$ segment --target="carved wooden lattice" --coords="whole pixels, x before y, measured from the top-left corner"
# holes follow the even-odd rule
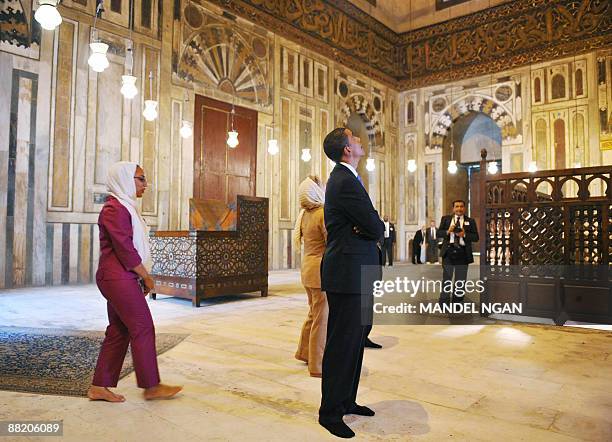
[[[151,236],[153,265],[152,274],[156,282],[156,293],[182,297],[192,299],[195,306],[199,306],[200,299],[227,294],[261,291],[263,296],[267,296],[268,258],[268,199],[238,195],[237,200],[237,214],[236,231],[196,231],[154,232]]]
[[[267,274],[267,240],[268,236],[267,213],[267,200],[250,200],[239,195],[237,231],[210,231],[158,232],[153,235],[151,242],[151,250],[154,263],[152,273],[156,275],[171,275],[176,277],[191,278],[201,277],[210,278],[218,278],[256,274]]]
[[[562,325],[568,319],[591,322],[612,323],[612,167],[585,168],[496,175],[487,175],[481,183],[480,193],[483,197],[480,224],[486,226],[480,245],[481,257],[480,277],[485,281],[485,290],[481,295],[481,302],[507,302],[520,303],[523,307],[521,315],[547,317]],[[481,171],[486,169],[486,151],[482,151]]]
[[[174,275],[186,278],[196,278],[196,232],[188,232],[192,234],[187,237],[154,237],[151,241],[151,252],[153,260],[152,274],[159,275]]]
[[[514,247],[512,233],[513,229],[512,216],[512,212],[504,209],[488,211],[486,223],[487,228],[485,234],[489,245],[488,252],[485,256],[486,262],[491,265],[510,265],[512,258],[512,251]]]
[[[225,235],[214,235],[215,231],[205,239],[198,239],[198,247],[197,271],[199,277],[223,277],[240,276],[252,274],[267,274],[267,239],[268,235],[267,220],[267,206],[256,201],[241,200],[239,218],[238,235],[231,236]],[[262,250],[262,245],[266,246]]]
[[[571,264],[599,264],[603,262],[603,257],[604,251],[603,246],[602,215],[602,206],[588,206],[574,206],[570,208],[570,246],[573,250],[569,257]]]
[[[518,245],[519,250],[518,257],[518,263],[522,265],[563,264],[564,260],[563,223],[564,214],[562,208],[556,206],[540,207],[519,208],[518,227],[518,234],[519,238]]]
[[[491,265],[540,265],[609,264],[612,250],[612,205],[612,171],[608,166],[578,169],[508,174],[487,177],[483,194],[485,196],[483,222],[487,227],[485,240],[481,245],[481,256],[487,257],[482,262]]]

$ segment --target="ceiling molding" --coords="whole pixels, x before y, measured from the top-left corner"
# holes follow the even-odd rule
[[[259,0],[207,0],[212,3],[320,54],[398,90],[402,90],[497,72],[573,54],[586,52],[612,44],[612,3],[608,0],[586,0],[579,2],[572,0],[517,0],[434,25],[398,34],[346,0],[291,0],[281,1]]]

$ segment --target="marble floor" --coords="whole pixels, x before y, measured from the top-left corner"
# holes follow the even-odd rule
[[[383,350],[366,350],[358,400],[376,410],[375,418],[351,416],[344,419],[357,433],[355,440],[569,441],[573,440],[612,441],[612,335],[610,331],[522,324],[496,324],[492,325],[397,325],[375,326],[371,337],[385,346]],[[185,333],[190,337],[160,357],[160,369],[164,382],[184,384],[185,391],[173,401],[145,402],[136,387],[134,373],[120,381],[119,391],[128,397],[124,404],[93,403],[85,399],[0,391],[0,420],[64,420],[64,440],[77,441],[306,441],[333,440],[315,421],[320,395],[320,380],[308,376],[305,365],[293,358],[301,324],[308,310],[296,271],[271,272],[269,298],[247,295],[207,301],[197,310],[188,301],[160,296],[157,301],[149,301],[158,332]],[[104,302],[94,285],[0,291],[0,325],[95,330],[103,330],[106,324]]]

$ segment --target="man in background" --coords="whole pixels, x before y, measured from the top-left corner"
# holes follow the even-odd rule
[[[422,258],[425,254],[425,239],[426,229],[424,225],[420,230],[417,230],[415,234],[413,239],[412,260],[412,264],[421,264],[425,262]]]
[[[437,229],[436,224],[434,220],[430,220],[430,226],[426,232],[427,252],[427,262],[431,264],[438,263],[438,242]]]
[[[471,243],[479,241],[479,237],[475,220],[465,215],[465,201],[456,199],[453,203],[453,214],[442,217],[438,231],[438,236],[443,238],[441,250],[443,269],[443,285],[439,300],[440,304],[448,304],[452,301],[458,303],[463,303],[464,290],[460,290],[462,294],[456,293],[452,289],[458,286],[460,281],[464,288],[468,270],[468,265],[474,262]],[[454,278],[454,283],[450,285]]]
[[[382,244],[383,266],[387,266],[386,265],[388,259],[389,266],[393,266],[393,259],[394,245],[396,238],[396,233],[394,224],[390,222],[388,216],[384,215],[384,221],[385,229],[383,242]]]

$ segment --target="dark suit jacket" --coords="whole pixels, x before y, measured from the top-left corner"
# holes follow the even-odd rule
[[[437,241],[438,237],[439,238],[437,230],[437,228],[435,228],[436,234],[436,238],[432,238],[431,231],[431,227],[428,227],[426,231],[426,241],[428,242],[433,241]]]
[[[417,230],[413,238],[413,245],[417,247],[420,247],[420,245],[424,240],[423,235],[421,230]]]
[[[389,223],[389,238],[388,238],[393,244],[396,240],[396,233],[395,226],[393,223]],[[383,231],[383,237],[384,235],[384,229]]]
[[[324,211],[325,226],[328,234],[326,248],[321,265],[321,290],[337,293],[358,294],[362,293],[362,266],[374,266],[378,268],[370,268],[368,274],[370,280],[382,278],[381,257],[377,242],[384,234],[384,226],[365,189],[354,174],[345,166],[338,163],[330,174],[326,189]],[[354,232],[353,227],[358,227],[359,234]],[[370,281],[366,281],[369,287]]]
[[[479,237],[475,220],[474,219],[464,215],[464,224],[465,238],[464,236],[465,247],[468,263],[474,263],[472,247],[472,242],[476,242],[479,241]],[[454,215],[446,215],[441,219],[437,234],[439,238],[443,238],[440,255],[444,258],[446,255],[450,246],[450,236],[447,232],[450,227]]]

